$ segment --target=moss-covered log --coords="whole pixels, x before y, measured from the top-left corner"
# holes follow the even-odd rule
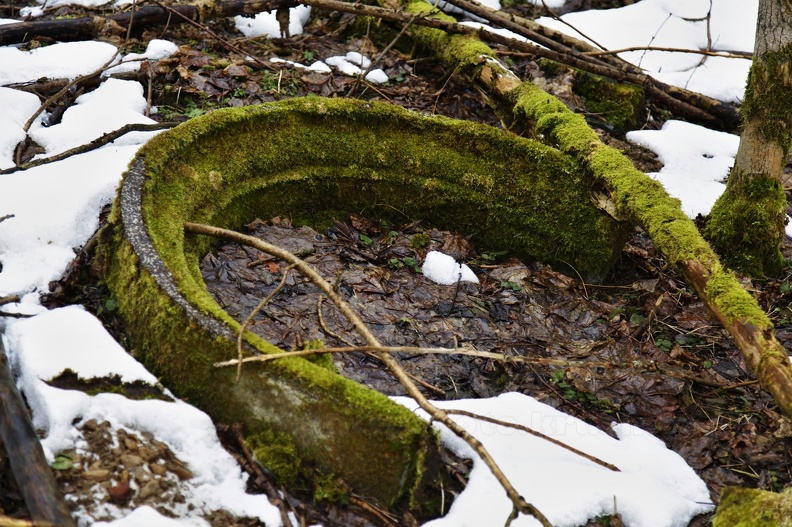
[[[735,487],[725,487],[721,495],[721,500],[712,523],[713,527],[792,527],[792,486],[779,493],[775,493],[758,489],[750,489]]]
[[[550,262],[568,261],[590,279],[602,278],[618,255],[629,228],[593,205],[590,182],[571,160],[553,148],[482,125],[419,115],[391,105],[311,97],[246,108],[220,110],[157,136],[142,148],[124,179],[111,217],[101,236],[100,259],[110,291],[116,298],[136,355],[177,394],[204,409],[219,421],[245,423],[248,434],[270,431],[294,441],[295,450],[310,467],[339,476],[355,488],[390,507],[419,497],[421,479],[433,478],[435,438],[420,419],[383,396],[300,358],[244,367],[241,382],[234,384],[234,369],[216,369],[212,363],[236,358],[236,333],[240,326],[209,296],[200,274],[199,261],[211,247],[209,238],[183,234],[185,220],[237,229],[255,217],[291,216],[294,221],[325,225],[353,210],[398,221],[410,218],[471,234],[483,245]],[[282,351],[250,333],[245,339],[251,351],[266,353]]]
[[[733,273],[724,267],[715,253],[698,231],[695,225],[682,211],[678,200],[670,197],[661,185],[635,168],[631,162],[618,151],[603,144],[581,115],[573,113],[561,101],[528,82],[523,83],[497,59],[493,51],[473,36],[451,35],[438,29],[416,28],[410,34],[452,65],[462,65],[466,73],[489,94],[490,100],[502,115],[511,112],[509,126],[517,122],[572,157],[605,187],[618,214],[631,219],[645,230],[669,262],[681,270],[703,300],[722,324],[745,358],[751,370],[775,399],[783,413],[792,417],[792,368],[786,351],[776,338],[772,323],[753,297],[740,285]],[[411,0],[408,7],[414,12],[424,12],[432,7],[423,0]]]

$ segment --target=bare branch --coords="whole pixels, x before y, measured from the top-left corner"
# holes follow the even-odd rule
[[[386,353],[376,352],[377,356],[386,366],[420,407],[430,415],[432,419],[443,424],[474,449],[502,486],[516,509],[522,513],[533,516],[545,527],[552,527],[546,517],[534,506],[525,500],[516,490],[481,442],[451,418],[446,412],[432,404],[416,386],[395,358]],[[221,228],[200,224],[185,222],[184,227],[186,232],[217,237],[254,247],[295,265],[297,269],[321,289],[323,293],[335,303],[339,309],[366,341],[370,346],[381,347],[380,343],[347,302],[334,291],[331,284],[323,278],[309,265],[291,253],[257,238]]]
[[[70,149],[59,154],[44,158],[39,159],[8,169],[0,170],[0,175],[5,175],[43,165],[63,160],[72,156],[88,152],[99,148],[114,141],[125,134],[132,132],[143,132],[154,131],[172,128],[180,124],[175,122],[162,122],[164,123],[141,124],[142,123],[128,124],[112,132],[108,132],[86,144]]]

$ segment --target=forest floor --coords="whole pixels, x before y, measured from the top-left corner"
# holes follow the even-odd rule
[[[521,262],[474,247],[462,233],[443,232],[410,217],[400,226],[354,215],[339,220],[327,233],[292,226],[288,218],[262,218],[251,225],[251,232],[299,252],[325,276],[339,275],[339,285],[384,343],[397,346],[462,347],[531,359],[520,363],[457,355],[402,355],[403,364],[433,400],[492,396],[509,391],[522,392],[605,430],[612,421],[631,423],[653,433],[684,458],[706,482],[716,502],[724,485],[780,490],[792,482],[792,422],[781,415],[771,397],[754,382],[739,352],[681,276],[669,267],[644,234],[637,229],[605,283],[589,285],[537,262]],[[336,73],[319,73],[290,68],[242,68],[245,59],[203,30],[186,24],[147,28],[133,38],[127,51],[142,51],[151,38],[165,38],[181,46],[177,53],[138,74],[146,90],[150,87],[155,120],[182,121],[225,106],[242,106],[310,94],[387,101],[418,111],[500,126],[498,118],[467,79],[402,38],[379,62],[392,81],[378,86]],[[262,60],[275,56],[304,63],[354,50],[373,58],[399,30],[339,13],[315,12],[303,34],[284,39],[240,38],[229,19],[206,22],[213,32]],[[334,307],[318,305],[315,287],[294,273],[254,323],[253,329],[285,349],[299,348],[314,338],[334,346],[360,345]],[[205,258],[202,269],[211,292],[231,314],[243,319],[280,282],[285,265],[234,245],[223,245]],[[536,79],[575,110],[584,113],[606,142],[622,150],[645,172],[661,167],[652,153],[624,141],[624,134],[601,116],[586,111],[586,101],[576,93],[576,76],[565,68],[542,68],[534,58],[504,53],[503,57],[520,77]],[[90,423],[86,436],[97,457],[112,456],[129,469],[158,459],[172,477],[168,492],[150,492],[151,504],[164,500],[179,501],[179,483],[190,475],[154,438],[109,437],[101,423]],[[366,504],[341,505],[316,502],[296,491],[285,498],[299,518],[327,525],[410,525],[411,518],[390,519]],[[792,266],[782,279],[744,282],[772,318],[781,344],[792,350]],[[480,285],[436,286],[419,279],[418,265],[430,249],[441,250],[470,265],[481,279]],[[53,290],[50,306],[79,301],[98,312],[103,304],[100,289],[90,278],[89,259],[83,258]],[[392,396],[405,393],[376,360],[359,352],[333,356],[339,372]],[[0,466],[0,511],[22,514],[6,459]],[[59,477],[65,492],[75,493],[92,486],[65,470]],[[650,104],[643,113],[655,118],[638,126],[658,128],[670,114],[653,110]],[[256,525],[255,521],[216,515],[211,525]],[[260,472],[250,479],[253,492],[277,484]],[[46,15],[55,18],[84,14],[81,7],[60,7]],[[249,467],[228,427],[220,427],[230,449]],[[465,463],[449,460],[449,470],[464,484]],[[536,8],[511,6],[523,14],[535,15]],[[116,333],[115,321],[106,313],[98,313]],[[609,363],[621,367],[587,367],[585,362]],[[710,516],[696,518],[691,525],[708,525]],[[108,476],[94,470],[94,482]],[[785,254],[792,258],[792,244],[785,245]]]

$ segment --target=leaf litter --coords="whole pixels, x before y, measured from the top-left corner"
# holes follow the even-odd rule
[[[585,284],[539,263],[522,263],[503,254],[476,248],[465,236],[413,222],[399,227],[353,214],[321,234],[308,226],[294,227],[286,217],[248,224],[248,233],[299,254],[341,293],[384,345],[471,350],[501,354],[505,360],[454,354],[397,354],[403,366],[429,398],[445,400],[474,397],[490,397],[509,391],[521,392],[607,430],[611,421],[634,423],[660,437],[698,471],[716,497],[725,485],[759,486],[778,490],[790,481],[790,426],[767,394],[751,383],[743,358],[689,288],[667,269],[646,236],[637,231],[605,285]],[[318,288],[294,271],[287,277],[285,286],[255,317],[248,328],[284,350],[365,345],[333,304],[320,301]],[[252,248],[220,243],[200,263],[208,289],[222,307],[241,322],[278,286],[286,265]],[[359,352],[333,354],[333,361],[340,374],[393,397],[407,393],[376,358]],[[420,274],[420,265],[429,250],[443,251],[472,268],[481,282],[441,286]]]

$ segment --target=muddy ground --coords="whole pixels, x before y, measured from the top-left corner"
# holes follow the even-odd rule
[[[323,232],[293,227],[288,218],[261,218],[250,226],[251,232],[299,251],[353,303],[376,334],[389,345],[462,347],[522,358],[527,362],[505,362],[465,355],[400,355],[402,362],[430,398],[489,397],[505,391],[520,391],[606,430],[612,420],[632,423],[654,433],[685,458],[707,483],[716,501],[724,485],[780,490],[791,483],[792,424],[780,415],[773,400],[755,384],[737,350],[679,274],[670,269],[645,236],[637,230],[604,284],[586,284],[537,262],[517,262],[505,255],[472,246],[463,233],[445,233],[410,217],[401,225],[385,224],[378,219],[352,215]],[[152,66],[138,77],[150,94],[158,120],[180,121],[226,106],[239,106],[309,94],[344,96],[352,92],[357,80],[338,74],[307,73],[273,64],[268,68],[254,67],[207,32],[189,25],[145,28],[134,36],[127,51],[141,51],[150,38],[167,38],[182,46],[176,55]],[[56,474],[76,510],[121,506],[130,498],[120,481],[132,477],[149,494],[136,499],[177,515],[190,472],[153,438],[142,436],[111,437],[105,423],[82,423],[88,442],[86,453],[60,462]],[[497,117],[461,73],[446,66],[402,38],[379,64],[393,80],[387,85],[362,84],[353,90],[358,98],[389,101],[415,110],[499,125]],[[399,30],[337,13],[316,12],[304,35],[281,39],[242,39],[227,19],[207,22],[212,31],[264,61],[274,55],[303,63],[355,50],[374,57]],[[263,309],[252,328],[285,349],[298,349],[314,339],[337,347],[362,343],[332,305],[320,304],[314,286],[293,272],[280,293]],[[280,282],[285,265],[236,246],[218,246],[203,262],[205,280],[220,303],[241,320]],[[650,152],[624,143],[623,133],[609,124],[606,116],[588,112],[569,69],[549,68],[530,57],[502,52],[519,76],[536,80],[587,117],[606,142],[620,148],[645,172],[660,167]],[[302,520],[330,525],[410,525],[410,518],[389,518],[366,502],[341,505],[322,502],[296,492],[287,494],[282,506]],[[95,310],[123,343],[123,334],[89,268],[90,254],[81,254],[64,279],[51,285],[50,305],[79,302]],[[792,350],[792,267],[784,278],[747,283],[776,324],[778,340]],[[443,250],[468,263],[482,280],[479,285],[439,286],[426,281],[417,270],[429,249]],[[404,392],[375,359],[358,352],[333,356],[340,373],[394,396]],[[220,435],[252,474],[250,491],[271,493],[278,483],[248,461],[229,423],[219,424]],[[19,517],[26,515],[4,457],[0,471],[0,512]],[[639,127],[658,128],[669,115],[646,102]],[[219,514],[207,519],[215,526],[257,524],[252,520]],[[463,485],[466,463],[449,459],[449,470]],[[48,17],[83,16],[78,8],[49,9]],[[537,10],[515,2],[506,8],[534,16]],[[708,525],[711,517],[696,518],[691,525]],[[592,7],[592,2],[569,2],[570,7]],[[27,87],[48,97],[45,85]],[[10,16],[13,7],[0,6],[0,16]],[[26,156],[35,155],[36,147],[30,144]]]

